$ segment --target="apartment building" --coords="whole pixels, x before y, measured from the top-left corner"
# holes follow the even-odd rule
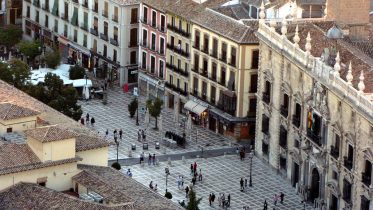
[[[40,39],[44,45],[52,47],[58,47],[64,57],[70,57],[74,62],[79,63],[85,67],[90,69],[97,68],[98,75],[103,78],[107,78],[113,81],[118,80],[120,85],[137,82],[138,34],[138,13],[139,1],[125,1],[113,0],[109,1],[87,0],[74,0],[69,2],[54,0],[26,0],[23,3],[24,12],[23,28],[27,37],[32,38]]]
[[[17,25],[21,25],[22,23],[22,1],[18,0],[0,0],[0,26],[9,25],[7,24]]]
[[[162,99],[164,98],[165,86],[164,81],[166,77],[166,64],[167,24],[167,16],[165,12],[165,7],[173,2],[172,1],[160,0],[149,0],[147,1],[143,1],[140,5],[140,22],[139,31],[140,29],[139,38],[139,71],[138,86],[141,95],[146,95],[147,97],[154,98],[158,97]]]
[[[329,33],[336,32],[333,26],[337,23],[326,21],[308,22],[300,20],[283,20],[280,24],[273,21],[267,23],[261,19],[257,35],[260,41],[260,54],[258,82],[258,93],[256,135],[256,154],[266,160],[272,166],[289,179],[294,186],[307,202],[312,202],[316,209],[328,209],[332,210],[347,209],[357,209],[366,210],[373,209],[372,185],[373,141],[373,92],[372,75],[372,55],[364,53],[364,41],[358,46],[346,41],[348,37],[336,41],[325,36]]]

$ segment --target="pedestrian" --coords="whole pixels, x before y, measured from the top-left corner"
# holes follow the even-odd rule
[[[105,133],[105,137],[107,138],[109,133],[108,128]]]
[[[141,141],[141,139],[140,130],[138,130],[138,141],[142,142]]]
[[[193,167],[194,173],[197,173],[197,163],[195,161]]]
[[[284,199],[284,195],[285,196],[283,192],[280,192],[280,203],[283,204]]]
[[[119,134],[120,140],[122,140],[122,137],[123,133],[122,129],[120,129]]]
[[[277,194],[275,194],[273,199],[274,205],[275,207],[277,204],[278,197]]]
[[[157,184],[155,184],[154,191],[157,191]]]
[[[247,187],[247,179],[245,177],[245,185],[244,183],[246,189]]]
[[[141,130],[141,133],[143,141],[147,140],[146,139],[145,133],[144,130]]]
[[[94,127],[95,120],[93,116],[91,119],[91,126]]]
[[[106,80],[105,78],[104,86],[104,90],[107,90],[107,85],[108,85]]]
[[[243,192],[244,186],[244,182],[243,178],[241,178],[240,183],[240,188],[241,192]]]
[[[180,189],[181,183],[181,176],[179,174],[179,178],[178,176],[177,181],[178,189]]]
[[[267,210],[267,202],[265,198],[263,210]]]
[[[225,195],[223,192],[222,196],[221,201],[222,199],[221,203],[222,201],[222,207],[224,208],[226,204],[225,201],[226,203],[225,199]]]
[[[215,198],[215,194],[213,192],[212,194],[212,202],[214,202]]]
[[[90,116],[88,112],[86,115],[86,120],[87,126],[90,120]]]
[[[191,170],[191,175],[195,174],[194,173],[194,169],[193,171],[194,168],[192,163],[190,168]]]
[[[218,200],[219,206],[223,205],[222,204],[222,197],[221,193],[219,193]]]
[[[151,181],[149,185],[150,189],[154,189],[153,185],[153,181]]]
[[[132,171],[131,173],[130,169],[127,170],[127,175],[130,177],[132,177]]]
[[[196,182],[196,178],[194,177],[193,176],[192,181],[193,186],[194,186]]]
[[[114,129],[113,134],[115,138],[117,135],[117,129]]]
[[[150,166],[151,165],[152,157],[150,153],[149,152],[148,161],[148,165]]]
[[[155,162],[156,157],[155,156],[155,152],[152,157],[152,161],[154,166],[155,164],[156,160]]]
[[[198,181],[202,181],[202,175],[201,170],[200,168],[200,172],[198,176]]]
[[[225,206],[229,207],[230,205],[231,198],[230,194],[228,194],[227,201],[227,205]]]
[[[93,69],[94,78],[95,76],[96,78],[96,71],[97,71],[95,66]]]
[[[82,119],[80,121],[82,125],[86,124],[84,122],[84,118],[80,118]]]
[[[211,207],[212,201],[212,196],[210,192],[209,196],[208,201],[209,199],[209,204]]]
[[[181,186],[183,189],[184,180],[183,176],[181,176]]]
[[[188,198],[189,192],[189,187],[187,185],[185,189],[186,194],[186,198]]]

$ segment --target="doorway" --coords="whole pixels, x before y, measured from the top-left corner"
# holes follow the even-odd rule
[[[320,177],[319,173],[315,167],[312,172],[311,184],[310,197],[310,201],[312,202],[317,198],[319,197],[319,189],[320,181]]]
[[[329,210],[338,210],[338,198],[332,194],[330,200],[330,205]]]
[[[294,187],[296,187],[296,185],[299,181],[299,166],[298,164],[294,162],[293,165],[293,170],[292,185]]]

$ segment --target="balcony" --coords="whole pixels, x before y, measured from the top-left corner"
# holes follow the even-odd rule
[[[72,0],[73,3],[79,4],[79,1],[77,0]]]
[[[159,31],[163,33],[167,32],[166,31],[166,30],[164,25],[160,25],[159,27],[158,25],[158,31]]]
[[[98,36],[98,32],[97,28],[90,28],[90,33],[96,36]]]
[[[200,46],[199,42],[194,42],[193,47],[194,48],[198,50],[200,50]]]
[[[231,58],[229,64],[230,66],[235,67],[236,67],[236,58],[234,57],[235,58]]]
[[[116,15],[112,15],[112,21],[119,23],[118,22],[118,16]]]
[[[187,77],[189,76],[189,73],[186,71],[180,68],[176,67],[176,66],[169,63],[166,63],[166,68],[167,68],[176,73],[182,76]]]
[[[182,49],[178,49],[178,47],[174,45],[167,43],[167,48],[178,54],[187,58],[191,57],[190,56],[190,53]]]
[[[198,66],[194,66],[196,67],[191,69],[191,70],[196,73],[199,73],[198,68],[199,70]]]
[[[219,60],[225,63],[227,63],[227,57],[226,52],[223,52],[223,53],[219,55]]]
[[[168,30],[172,31],[181,35],[187,38],[191,38],[190,37],[191,34],[189,32],[185,31],[182,29],[171,24],[167,24],[167,26]]]
[[[88,9],[88,0],[85,0],[82,4],[82,6]]]
[[[119,46],[117,39],[113,38],[110,38],[110,43],[115,46]]]
[[[128,44],[129,49],[130,48],[137,47],[139,46],[138,43],[137,43],[133,41],[131,43],[131,40]]]
[[[287,118],[288,116],[288,107],[286,107],[282,105],[280,109],[280,112],[283,117]]]
[[[103,40],[108,41],[108,37],[107,34],[103,33],[100,33],[100,38]]]
[[[210,52],[210,56],[214,57],[214,58],[218,59],[218,54],[217,50],[213,50]]]
[[[61,13],[61,19],[66,20],[64,21],[68,21],[68,12],[67,14],[65,13]]]
[[[42,7],[43,10],[49,12],[49,5],[47,4],[43,4]]]
[[[339,148],[335,147],[336,146],[331,146],[330,153],[330,154],[333,158],[338,159],[339,157]]]
[[[102,10],[102,16],[108,18],[108,11],[104,10]]]
[[[180,95],[186,96],[188,95],[187,91],[182,90],[182,89],[175,86],[176,85],[171,84],[168,82],[166,82],[165,85],[166,87],[176,92],[182,94]]]
[[[300,116],[294,115],[293,114],[292,121],[293,125],[297,127],[298,129],[300,126]]]
[[[310,129],[307,129],[307,135],[311,140],[311,141],[315,143],[319,146],[321,146],[322,145],[321,138],[320,134],[314,133],[315,132]]]
[[[371,183],[371,174],[369,173],[364,173],[363,171],[362,176],[362,182],[368,187],[370,187]]]
[[[34,6],[40,8],[40,1],[38,0],[34,0],[33,3]]]
[[[262,100],[264,102],[267,104],[271,103],[270,102],[270,95],[267,93],[263,93]]]
[[[92,11],[96,13],[98,13],[98,4],[94,4],[92,7]]]
[[[344,156],[344,165],[347,169],[351,171],[353,167],[353,161],[350,159],[353,159],[346,156]]]
[[[200,50],[206,54],[209,54],[208,46],[202,46],[204,47]]]

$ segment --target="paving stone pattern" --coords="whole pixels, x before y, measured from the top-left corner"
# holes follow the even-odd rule
[[[133,172],[133,178],[148,187],[151,180],[158,185],[158,193],[164,195],[165,191],[165,167],[169,167],[170,175],[168,178],[168,191],[172,193],[174,203],[185,199],[185,191],[182,189],[178,189],[177,182],[177,178],[180,174],[184,176],[184,187],[191,184],[190,164],[197,161],[197,170],[202,169],[203,178],[202,182],[197,181],[195,188],[198,198],[202,197],[200,208],[201,210],[220,209],[216,198],[214,204],[210,207],[208,203],[208,195],[213,192],[217,196],[221,193],[225,193],[226,199],[229,192],[231,195],[231,206],[227,209],[237,210],[241,210],[243,206],[249,206],[251,210],[262,210],[265,198],[267,201],[269,210],[273,210],[273,198],[275,193],[278,194],[282,191],[285,195],[284,204],[277,203],[276,210],[302,210],[301,198],[296,194],[295,189],[291,187],[290,183],[275,172],[265,163],[255,157],[253,159],[253,188],[248,187],[246,192],[241,192],[239,181],[241,177],[248,179],[250,159],[248,158],[241,162],[235,154],[228,156],[223,156],[205,159],[201,158],[197,159],[187,159],[184,164],[183,160],[171,162],[172,166],[168,166],[168,162],[161,162],[159,166],[148,166],[146,159],[143,166],[138,164],[130,167]],[[121,172],[125,173],[128,168],[123,168]],[[312,209],[309,205],[306,209]]]
[[[173,110],[165,108],[162,111],[162,119],[163,135],[161,135],[161,131],[152,129],[155,127],[155,119],[151,117],[149,125],[145,125],[145,114],[140,112],[139,117],[140,126],[136,126],[136,116],[133,118],[129,118],[128,105],[134,97],[131,93],[124,93],[120,88],[116,86],[108,90],[108,105],[103,105],[102,100],[94,99],[87,102],[83,101],[79,102],[83,110],[83,117],[85,117],[86,113],[89,113],[90,117],[94,117],[96,122],[93,128],[98,131],[101,135],[105,136],[106,129],[109,129],[109,136],[106,138],[113,140],[113,133],[114,129],[122,129],[124,134],[123,139],[119,141],[118,155],[120,160],[121,159],[129,157],[129,150],[132,144],[136,144],[136,151],[131,152],[133,157],[138,157],[143,151],[146,153],[150,152],[158,155],[167,153],[168,154],[179,154],[192,151],[213,149],[235,147],[238,145],[233,141],[199,126],[194,126],[190,133],[192,134],[187,136],[187,144],[185,148],[178,147],[173,149],[167,147],[161,144],[161,148],[158,150],[155,149],[155,141],[161,142],[161,139],[164,135],[165,131],[172,131],[181,135],[184,130],[180,118],[180,122],[174,122]],[[142,150],[142,142],[139,142],[137,133],[139,129],[146,129],[146,141],[149,145],[149,150]],[[109,159],[111,160],[116,159],[116,146],[114,145],[109,148]],[[145,97],[140,97],[140,110],[145,107]],[[196,140],[197,133],[198,129],[198,136]]]

